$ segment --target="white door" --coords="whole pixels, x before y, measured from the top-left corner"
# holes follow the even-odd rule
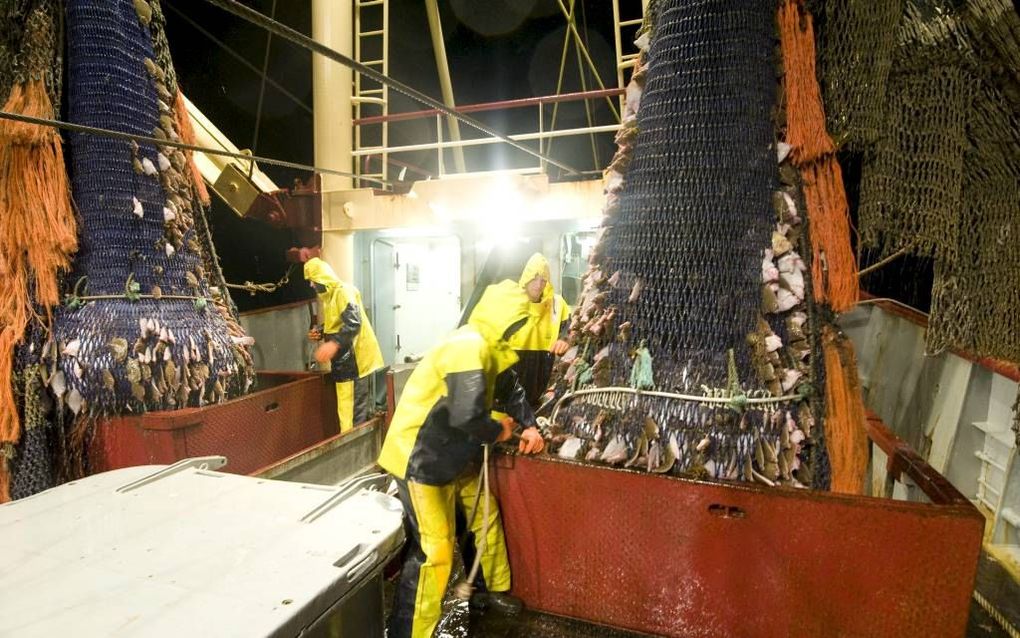
[[[395,363],[414,360],[422,355],[445,335],[456,328],[460,313],[461,260],[459,239],[454,236],[395,241],[396,262],[394,286],[396,349]]]

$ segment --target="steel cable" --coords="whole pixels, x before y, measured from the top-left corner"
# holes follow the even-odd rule
[[[580,171],[549,157],[522,144],[476,120],[460,113],[441,102],[405,84],[367,66],[285,25],[269,18],[263,14],[235,0],[205,0],[208,2],[307,50],[324,56],[438,111],[443,114],[458,120],[517,149],[564,170],[573,175],[579,175]]]

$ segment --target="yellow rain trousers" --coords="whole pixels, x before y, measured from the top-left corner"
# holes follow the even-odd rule
[[[312,258],[304,264],[304,278],[325,287],[325,291],[318,295],[323,321],[323,338],[337,341],[342,347],[332,363],[332,376],[336,384],[338,416],[341,433],[348,431],[354,427],[355,380],[364,378],[384,366],[381,350],[364,308],[360,293],[354,286],[340,280],[330,266],[319,258]]]
[[[455,546],[455,515],[458,505],[468,516],[478,486],[477,473],[483,444],[492,444],[502,429],[489,415],[495,400],[504,401],[505,409],[524,424],[535,420],[514,377],[500,376],[518,360],[503,338],[527,319],[528,300],[522,289],[510,280],[488,287],[467,324],[456,330],[427,352],[408,380],[386,436],[378,463],[398,479],[398,491],[408,517],[408,551],[395,597],[388,630],[389,638],[430,637],[441,615],[441,604],[449,579]],[[481,562],[484,585],[491,591],[507,591],[510,586],[509,566],[496,501],[490,497],[489,534]],[[484,506],[481,502],[471,528],[475,533],[476,545],[480,544]],[[505,379],[513,379],[512,388],[505,388]]]
[[[389,638],[430,638],[441,616],[441,605],[451,573],[455,543],[455,508],[461,507],[466,516],[470,516],[476,493],[481,488],[477,472],[470,471],[449,485],[435,486],[409,481],[398,481],[398,493],[405,507],[408,518],[408,530],[413,539],[409,539],[410,550],[405,558],[388,629]],[[480,561],[481,574],[486,590],[494,592],[504,592],[510,590],[511,580],[506,547],[496,499],[489,494],[488,536]],[[485,497],[482,493],[473,521],[469,521],[477,552],[482,550],[481,541],[484,527]],[[412,600],[414,606],[403,603]]]

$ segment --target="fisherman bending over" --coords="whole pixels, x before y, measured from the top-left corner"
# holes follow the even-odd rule
[[[469,513],[479,488],[478,473],[483,445],[510,440],[519,423],[524,426],[519,447],[524,454],[539,453],[545,444],[535,426],[535,417],[511,368],[518,358],[506,340],[527,322],[529,298],[512,280],[487,287],[468,322],[427,352],[408,380],[393,417],[378,462],[397,479],[398,493],[407,515],[408,551],[397,588],[388,631],[389,638],[429,638],[441,617],[441,606],[452,568],[455,543],[455,512],[459,503]],[[508,594],[511,582],[507,553],[496,500],[489,495],[489,520],[483,521],[484,503],[480,503],[470,524],[481,558],[481,573],[486,591],[473,597],[472,604],[512,613],[520,609],[520,602]],[[497,422],[489,416],[494,406],[510,415]],[[487,539],[482,549],[483,530],[487,527]]]

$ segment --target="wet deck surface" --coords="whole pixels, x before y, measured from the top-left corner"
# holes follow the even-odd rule
[[[469,609],[468,604],[448,594],[443,606],[444,614],[434,634],[436,638],[650,638],[648,634],[635,633],[561,617],[538,613],[525,609],[518,616],[508,617],[494,612],[484,613]],[[387,616],[391,607],[396,574],[384,582],[384,602]],[[451,577],[451,587],[462,578],[464,573],[458,554],[454,571]]]
[[[653,638],[647,634],[636,633],[560,617],[525,610],[518,616],[508,617],[492,612],[485,614],[470,610],[467,604],[448,596],[444,604],[444,615],[435,633],[435,638]],[[965,638],[1010,638],[1010,634],[1001,627],[976,601],[972,601]],[[983,554],[978,575],[978,584],[987,590],[990,585],[1006,582],[1013,586],[1012,580],[1003,581],[1004,572]],[[1011,589],[995,602],[1010,621],[1020,612],[1020,596],[1013,600]],[[385,582],[386,610],[388,614],[392,599],[393,583],[391,579]],[[456,582],[463,574],[462,569],[458,563],[450,582]]]
[[[584,637],[607,638],[646,638],[647,634],[638,634],[525,610],[516,617],[507,617],[494,613],[481,614],[469,611],[466,603],[458,603],[455,609],[451,609],[444,618],[436,633],[436,638],[563,638]]]

